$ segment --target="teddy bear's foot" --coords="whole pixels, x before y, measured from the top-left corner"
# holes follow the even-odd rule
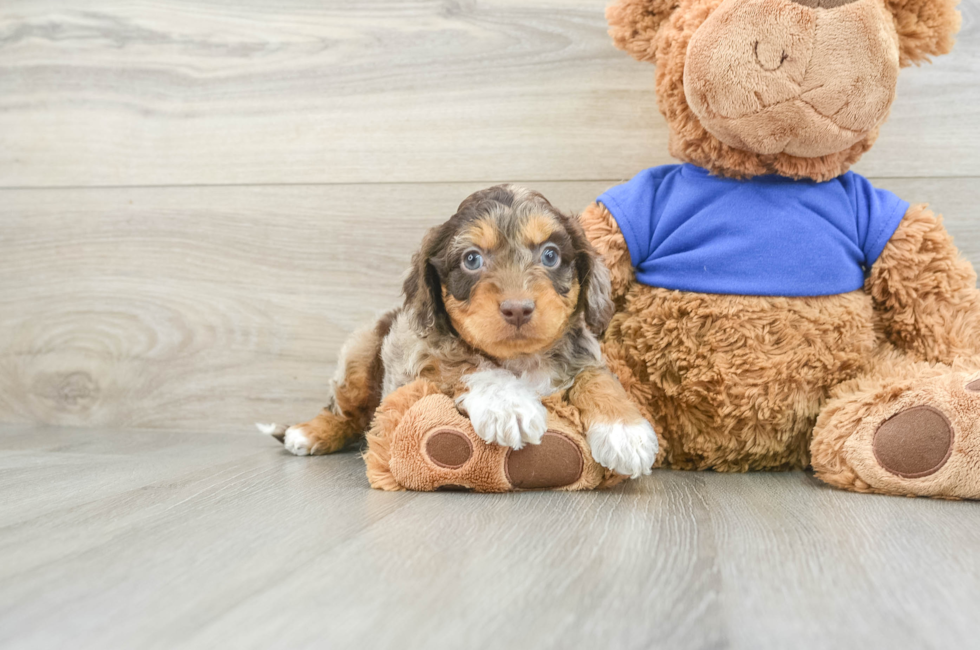
[[[839,397],[828,404],[815,429],[812,450],[812,462],[817,476],[828,483],[851,490],[913,496],[980,499],[980,376],[942,368],[930,367],[908,372],[905,376],[878,380],[874,386],[863,386],[864,390]]]
[[[477,436],[469,420],[458,412],[452,399],[442,393],[423,396],[407,410],[387,439],[388,451],[387,474],[378,478],[369,474],[373,486],[385,489],[406,489],[419,491],[456,490],[483,492],[504,492],[518,490],[547,489],[575,490],[590,489],[618,482],[619,477],[612,476],[592,459],[584,437],[575,431],[575,426],[552,411],[548,415],[548,427],[539,444],[523,446],[520,450],[486,442]]]
[[[503,481],[496,475],[496,485],[487,484],[486,479],[496,473],[493,467],[487,468],[467,467],[474,456],[474,443],[465,431],[448,428],[440,428],[424,436],[421,456],[431,464],[445,470],[458,471],[457,483],[445,483],[434,488],[438,490],[460,490],[505,491],[515,489],[532,489],[563,488],[573,485],[582,478],[585,461],[581,450],[566,434],[555,430],[546,430],[538,445],[528,445],[519,450],[494,445],[498,450],[491,454],[492,466],[500,464],[499,449],[507,450],[503,455]],[[412,482],[412,477],[402,476],[403,480]]]

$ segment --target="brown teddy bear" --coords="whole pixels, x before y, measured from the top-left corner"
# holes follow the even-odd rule
[[[874,187],[847,169],[872,145],[894,99],[898,69],[950,51],[960,20],[953,0],[620,0],[606,11],[615,44],[639,60],[655,64],[658,105],[670,128],[670,152],[686,164],[650,169],[603,195],[581,215],[588,237],[610,267],[617,312],[605,337],[604,354],[635,402],[650,412],[661,443],[661,465],[675,468],[738,471],[813,467],[820,480],[856,492],[980,499],[980,297],[973,268],[959,254],[938,215]]]

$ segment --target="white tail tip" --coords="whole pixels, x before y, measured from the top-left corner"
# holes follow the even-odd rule
[[[284,434],[287,427],[284,425],[278,425],[274,423],[255,423],[256,428],[263,434],[275,436]]]

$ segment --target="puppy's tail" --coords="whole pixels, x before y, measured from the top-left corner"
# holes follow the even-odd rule
[[[285,432],[288,428],[287,426],[273,423],[262,423],[256,422],[255,425],[259,432],[265,435],[270,435],[280,442],[284,442]]]

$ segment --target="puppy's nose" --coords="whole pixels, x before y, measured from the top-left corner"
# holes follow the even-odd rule
[[[508,300],[500,303],[500,311],[505,320],[510,324],[518,328],[529,321],[535,308],[534,300]]]

